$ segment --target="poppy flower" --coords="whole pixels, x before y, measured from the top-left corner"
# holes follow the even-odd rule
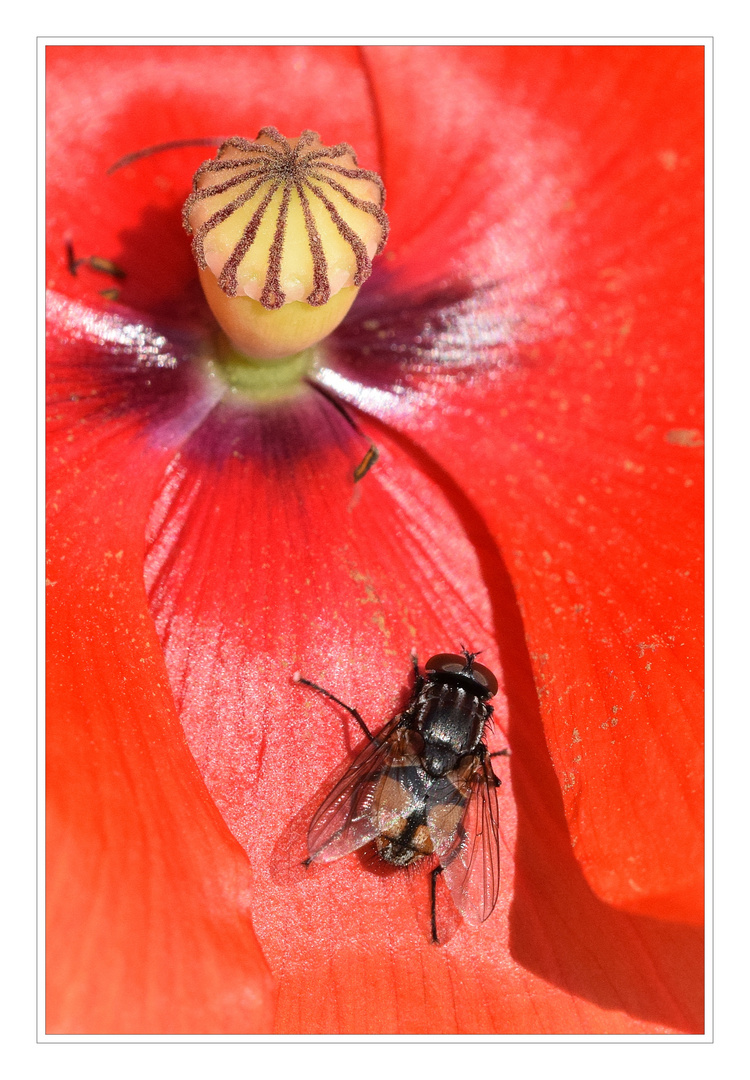
[[[702,47],[673,47],[79,47],[48,47],[48,327],[49,417],[47,1027],[53,1033],[660,1033],[701,1031],[702,771]],[[384,177],[391,230],[387,248],[343,323],[320,347],[314,388],[301,381],[273,403],[249,399],[211,356],[212,323],[179,214],[205,150],[189,142],[255,135],[264,125],[355,145],[360,163]],[[409,698],[411,648],[422,658],[464,646],[477,651],[501,682],[488,748],[510,750],[499,762],[502,882],[496,910],[479,929],[462,924],[441,881],[436,902],[441,943],[431,943],[428,874],[388,868],[364,852],[324,866],[304,866],[306,830],[337,769],[363,741],[346,712],[291,679],[296,670],[356,707],[375,729]],[[372,440],[381,457],[357,485],[351,474]],[[107,171],[121,157],[161,144],[170,147]]]

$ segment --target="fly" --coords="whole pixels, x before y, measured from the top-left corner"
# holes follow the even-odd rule
[[[488,700],[498,692],[498,681],[488,668],[474,662],[477,655],[462,648],[462,655],[443,653],[430,658],[421,675],[415,653],[411,653],[416,680],[406,709],[390,721],[376,737],[371,733],[358,711],[327,690],[296,673],[293,680],[311,687],[349,711],[369,740],[364,749],[346,766],[311,821],[307,840],[309,855],[307,862],[331,862],[373,842],[380,858],[393,865],[406,867],[428,856],[438,861],[431,873],[431,940],[438,942],[436,919],[436,879],[442,873],[458,910],[467,921],[478,926],[491,915],[498,898],[500,863],[497,789],[500,784],[489,759],[507,753],[507,749],[491,755],[483,739],[494,710]]]

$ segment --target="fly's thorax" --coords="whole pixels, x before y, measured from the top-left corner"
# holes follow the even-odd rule
[[[442,742],[430,740],[426,742],[423,757],[424,768],[432,777],[442,777],[453,770],[456,764],[458,755],[450,746]]]
[[[454,679],[450,681],[439,681],[430,679],[420,693],[417,712],[417,725],[425,743],[422,758],[425,767],[432,776],[443,776],[455,769],[460,759],[475,749],[482,736],[487,717],[487,707],[481,699],[463,684]]]
[[[415,757],[421,756],[424,748],[424,738],[420,732],[408,726],[404,725],[397,728],[391,738],[392,753],[391,758],[392,764],[405,763]]]

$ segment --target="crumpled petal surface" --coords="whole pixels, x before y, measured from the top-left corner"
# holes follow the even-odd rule
[[[56,409],[60,463],[51,486],[62,508],[49,540],[60,607],[50,606],[51,644],[58,643],[62,675],[50,677],[50,768],[67,844],[50,843],[53,907],[50,993],[61,1030],[105,1030],[112,1020],[166,1030],[317,1032],[645,1032],[702,1030],[700,932],[690,928],[700,902],[700,634],[699,312],[700,55],[697,49],[414,49],[322,50],[253,48],[249,95],[262,113],[283,83],[283,116],[250,118],[229,90],[237,70],[248,71],[245,49],[223,50],[208,98],[186,89],[211,59],[206,49],[109,50],[105,94],[94,50],[61,49],[50,81],[51,131],[72,170],[50,169],[50,279],[68,295],[102,308],[93,273],[66,274],[63,237],[126,268],[121,299],[149,316],[105,315],[55,299],[50,336],[69,350]],[[381,461],[355,490],[350,476],[364,446],[336,409],[312,390],[287,410],[244,421],[235,404],[206,387],[183,360],[207,319],[172,215],[184,194],[186,149],[123,168],[99,198],[103,170],[121,154],[163,140],[247,130],[271,119],[354,142],[363,164],[383,169],[392,226],[389,255],[330,346],[320,380],[361,407],[360,423],[381,449]],[[334,707],[289,681],[296,667],[357,706],[376,727],[408,694],[408,650],[415,642],[422,657],[463,643],[479,648],[505,684],[490,747],[511,746],[511,761],[500,760],[505,880],[496,912],[477,932],[457,923],[446,894],[439,895],[442,946],[430,945],[426,876],[387,873],[355,855],[329,867],[304,869],[304,831],[333,771],[358,741]],[[148,990],[126,1009],[98,991],[91,966],[106,918],[143,943],[139,953],[111,934],[111,965],[130,963]],[[271,985],[249,929],[248,908],[279,992],[271,1022]],[[83,912],[63,886],[82,867]],[[123,350],[123,327],[142,326],[141,339]],[[352,93],[328,98],[325,89],[345,77]],[[81,947],[71,948],[56,927],[74,927]],[[184,889],[183,923],[166,919]]]

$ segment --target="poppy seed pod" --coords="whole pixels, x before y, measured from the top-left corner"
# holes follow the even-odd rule
[[[354,151],[346,142],[325,148],[316,132],[305,130],[298,138],[286,139],[275,127],[264,127],[254,142],[238,137],[227,140],[219,149],[216,157],[201,164],[183,211],[183,225],[193,236],[193,250],[201,272],[201,281],[211,309],[236,348],[256,359],[271,360],[291,355],[319,342],[343,319],[372,268],[372,258],[384,248],[389,224],[382,208],[386,194],[378,174],[359,168]]]

